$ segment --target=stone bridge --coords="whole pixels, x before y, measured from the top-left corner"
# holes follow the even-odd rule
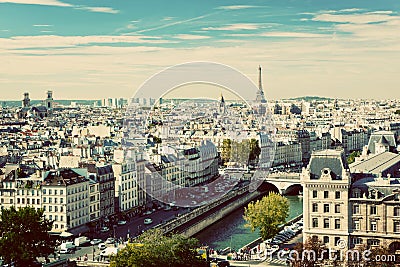
[[[261,190],[272,190],[278,192],[283,195],[284,194],[291,194],[296,195],[303,190],[300,181],[300,173],[286,173],[280,172],[282,173],[271,173],[265,178],[263,183],[260,187]]]

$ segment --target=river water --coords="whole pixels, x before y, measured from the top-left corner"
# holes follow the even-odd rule
[[[223,249],[227,247],[231,247],[234,249],[238,249],[251,242],[259,237],[259,232],[256,230],[255,232],[251,232],[250,228],[245,227],[246,222],[243,218],[244,208],[240,208],[216,223],[194,236],[195,238],[199,239],[200,243],[208,246],[214,249]],[[302,213],[302,198],[298,198],[297,196],[285,196],[288,198],[290,205],[288,220],[293,218]]]

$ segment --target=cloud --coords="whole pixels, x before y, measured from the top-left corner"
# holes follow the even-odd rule
[[[67,3],[62,2],[57,0],[0,0],[0,3],[11,3],[20,4],[39,5],[55,6],[68,7],[72,7],[72,5]]]
[[[165,17],[161,20],[164,21],[169,21],[174,19],[176,17]]]
[[[79,46],[101,44],[109,44],[109,45],[121,43],[144,44],[157,44],[174,43],[174,41],[160,40],[145,36],[131,36],[127,35],[121,36],[100,35],[86,36],[69,36],[47,35],[42,35],[40,36],[19,36],[7,38],[0,38],[0,47],[10,52],[10,50],[14,51],[17,49],[21,50],[26,49],[40,48],[44,49],[59,48],[71,48]]]
[[[335,22],[340,23],[349,23],[358,24],[375,23],[384,22],[396,19],[396,17],[385,14],[372,14],[365,13],[361,14],[319,14],[312,18],[313,21]]]
[[[51,27],[54,25],[44,24],[34,24],[33,27]]]
[[[206,39],[210,38],[210,36],[200,35],[184,34],[178,34],[180,35],[175,35],[174,38],[184,40],[195,40]]]
[[[216,9],[229,10],[236,10],[252,8],[256,8],[258,6],[246,5],[231,5],[227,6],[221,6]]]
[[[227,31],[246,30],[255,30],[260,28],[260,25],[258,24],[246,23],[239,23],[237,24],[230,24],[225,26],[219,27],[206,27],[201,29],[207,31],[209,30],[220,31]]]
[[[76,7],[76,9],[82,10],[86,10],[92,12],[106,13],[115,14],[119,13],[119,10],[115,10],[115,9],[108,7],[89,7],[86,6],[82,7]]]
[[[109,13],[114,14],[119,13],[119,11],[109,7],[96,7],[82,6],[74,5],[56,0],[0,0],[0,3],[11,3],[18,4],[39,5],[52,6],[67,7],[71,7],[75,9],[84,10],[91,11],[89,12]]]
[[[242,34],[228,34],[225,36],[240,37],[275,37],[294,38],[325,38],[331,35],[323,34],[312,33],[298,32],[262,32],[262,33]]]
[[[137,33],[142,33],[157,30],[181,24],[198,20],[214,15],[216,13],[211,13],[209,14],[203,15],[196,17],[184,20],[182,20],[165,24],[158,26],[157,26],[150,28],[137,31]]]

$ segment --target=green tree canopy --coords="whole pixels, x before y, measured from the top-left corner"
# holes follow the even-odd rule
[[[250,161],[257,160],[261,152],[261,148],[259,147],[258,140],[254,139],[244,140],[240,142],[234,140],[228,139],[224,139],[222,144],[221,151],[221,157],[224,162],[235,162],[241,165],[248,165]]]
[[[159,229],[147,231],[139,237],[138,243],[128,243],[126,247],[119,252],[115,257],[112,257],[110,265],[112,267],[154,267],[158,266],[173,267],[197,267],[206,266],[206,262],[197,256],[198,240],[193,238],[186,238],[181,235],[164,236]]]
[[[56,246],[56,239],[48,233],[52,228],[53,222],[46,219],[43,214],[43,210],[36,210],[31,207],[24,207],[17,210],[13,206],[9,209],[3,209],[1,214],[0,233],[0,254],[5,262],[8,263],[14,262],[15,266],[33,266],[37,257],[47,257],[48,255],[53,253]]]
[[[260,200],[254,201],[248,204],[248,205],[245,209],[244,218],[247,222],[246,226],[250,228],[253,231],[258,228],[260,231],[261,238],[265,240],[269,239],[275,236],[279,231],[279,225],[285,223],[289,213],[289,204],[288,200],[284,197],[276,193],[272,192],[267,196],[265,196]]]
[[[353,151],[347,158],[348,164],[352,164],[351,163],[355,162],[355,158],[360,156],[361,154],[361,152],[359,151]]]

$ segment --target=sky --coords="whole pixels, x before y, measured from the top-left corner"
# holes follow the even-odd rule
[[[227,65],[241,72],[257,84],[259,64],[263,69],[263,87],[267,99],[289,98],[308,95],[338,98],[354,98],[387,99],[400,97],[398,69],[400,69],[400,1],[396,0],[243,0],[196,1],[180,0],[149,0],[145,1],[105,0],[0,0],[0,99],[21,100],[24,92],[30,92],[30,99],[44,99],[46,90],[53,90],[54,99],[99,99],[109,97],[131,97],[149,77],[173,65],[196,61],[209,61]]]

